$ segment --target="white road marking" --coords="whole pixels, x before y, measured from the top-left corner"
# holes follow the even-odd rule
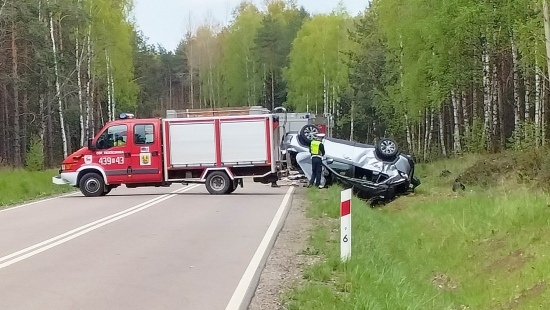
[[[186,187],[158,197],[149,200],[136,206],[98,220],[47,240],[6,256],[0,258],[0,269],[4,268],[15,263],[33,256],[85,234],[108,224],[116,221],[135,213],[142,211],[170,198],[174,197],[179,193],[187,192],[199,186],[198,184],[192,186]],[[22,254],[27,252],[29,253],[22,255]]]
[[[243,303],[254,279],[256,272],[261,272],[259,269],[265,254],[269,249],[268,247],[276,233],[276,229],[283,215],[290,198],[294,191],[294,187],[292,185],[288,190],[280,206],[254,255],[241,279],[228,304],[225,310],[235,310],[243,308],[248,305],[243,305]]]
[[[0,213],[17,209],[29,206],[40,203],[54,200],[60,198],[66,197],[75,196],[81,192],[71,192],[73,193],[69,193],[58,196],[53,197],[34,201],[20,205],[12,207],[7,207],[3,209],[0,210]]]

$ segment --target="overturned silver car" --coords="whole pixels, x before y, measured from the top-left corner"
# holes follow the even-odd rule
[[[361,198],[367,199],[372,202],[386,201],[393,200],[396,196],[411,193],[422,182],[414,175],[415,169],[415,164],[411,156],[400,152],[395,141],[385,138],[381,139],[374,145],[365,144],[334,138],[323,138],[326,154],[323,163],[323,175],[321,183],[323,186],[338,182],[354,189],[355,193]],[[291,167],[288,168],[299,170],[310,180],[312,168],[311,159],[309,152],[309,145],[317,131],[311,125],[307,125],[298,132],[287,132],[283,138],[281,145],[283,157]]]

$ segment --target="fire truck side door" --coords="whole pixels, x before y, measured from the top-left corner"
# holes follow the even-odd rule
[[[133,135],[129,142],[131,143],[132,171],[133,176],[132,177],[134,183],[157,183],[162,182],[162,166],[160,140],[160,122],[151,122],[149,123],[137,123],[133,125]]]
[[[102,166],[106,174],[109,184],[124,183],[128,181],[128,171],[131,165],[131,158],[129,157],[128,134],[128,125],[124,124],[118,124],[110,126],[104,130],[98,138],[96,144],[96,156],[93,157],[92,161]]]

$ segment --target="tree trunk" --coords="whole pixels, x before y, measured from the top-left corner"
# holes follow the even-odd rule
[[[271,106],[271,110],[274,110],[275,106],[275,86],[274,73],[272,69],[271,71],[271,98],[272,102]]]
[[[44,108],[45,110],[44,101],[44,95],[40,93],[39,100],[39,112],[40,120],[39,137],[41,141],[45,141],[47,121],[45,113]],[[46,146],[44,142],[43,147],[45,147]]]
[[[432,108],[430,108],[430,121],[428,137],[427,148],[427,154],[430,155],[430,150],[432,142],[433,133],[434,127],[434,109]]]
[[[530,113],[531,107],[531,99],[530,101],[531,93],[531,84],[529,75],[525,74],[527,75],[524,77],[525,83],[525,96],[524,100],[525,104],[525,111],[524,120],[526,123],[531,121],[531,117]]]
[[[88,28],[87,40],[86,45],[87,64],[86,83],[86,121],[85,126],[86,138],[94,137],[93,127],[94,129],[93,118],[93,88],[91,87],[92,79],[92,58],[91,33],[91,24]]]
[[[534,114],[535,120],[535,140],[536,146],[538,146],[540,142],[540,115],[541,93],[541,79],[540,70],[537,62],[536,66],[535,81],[535,116]]]
[[[499,132],[500,148],[501,150],[505,148],[506,144],[506,130],[504,116],[504,84],[500,77],[503,71],[499,71],[501,72],[497,80],[498,89],[497,87],[498,93],[497,91],[498,111]],[[499,69],[502,69],[501,65]]]
[[[518,133],[517,132],[519,128],[520,118],[520,97],[519,99],[520,93],[519,75],[518,60],[518,56],[517,49],[514,43],[512,43],[512,59],[513,81],[513,96],[514,104],[513,102],[514,110],[514,132]],[[515,135],[514,140],[516,140],[519,138]]]
[[[404,114],[405,121],[406,133],[406,137],[409,150],[411,153],[415,154],[415,152],[413,144],[413,140],[412,136],[409,122],[407,113]]]
[[[483,52],[483,76],[484,100],[483,104],[484,118],[484,135],[486,139],[486,144],[490,149],[492,139],[491,138],[491,108],[492,102],[491,89],[490,76],[491,78],[490,67],[490,61],[489,54],[487,48]]]
[[[444,157],[447,157],[447,151],[445,142],[444,129],[444,107],[442,106],[439,111],[439,132],[440,144],[442,149],[442,153]]]
[[[429,115],[428,108],[425,108],[424,115],[424,129],[425,127],[424,134],[423,154],[423,158],[425,162],[427,159],[428,149],[429,145],[428,147],[429,140],[428,137],[430,133],[430,120]]]
[[[498,98],[498,88],[499,86],[497,72],[497,64],[498,60],[496,58],[493,65],[491,66],[492,70],[492,86],[491,90],[492,96],[492,131],[493,137],[492,142],[494,143],[497,135],[498,135]]]
[[[462,152],[461,148],[460,137],[460,133],[459,122],[458,113],[459,107],[458,98],[455,92],[453,91],[452,90],[451,95],[452,107],[454,124],[453,137],[453,150],[455,154],[459,154]]]
[[[462,111],[463,129],[464,128],[463,134],[464,136],[468,136],[470,129],[470,116],[466,90],[465,92],[464,90],[462,93],[461,101]]]
[[[355,99],[353,99],[351,103],[350,114],[350,141],[354,141],[355,122]]]
[[[19,86],[18,58],[18,48],[16,42],[16,30],[15,23],[12,22],[11,42],[12,56],[12,65],[13,87],[13,103],[14,111],[13,109],[14,141],[14,165],[18,167],[22,165],[21,148],[21,141],[20,118]]]
[[[3,114],[4,118],[2,119],[3,125],[3,130],[4,128],[3,135],[4,135],[3,144],[4,148],[3,149],[4,152],[2,157],[8,162],[10,161],[11,154],[12,153],[8,151],[12,148],[10,148],[10,131],[9,129],[10,125],[8,101],[8,91],[6,86],[4,83],[3,88],[3,100],[4,98]]]
[[[79,30],[77,27],[75,31],[76,32],[75,47],[75,53],[77,81],[78,92],[79,108],[80,137],[80,146],[84,146],[85,134],[86,130],[84,112],[83,94],[82,89],[83,89],[82,84],[82,78],[81,80],[82,73],[81,66],[82,68],[83,51],[81,55],[80,49],[79,34]]]
[[[251,94],[251,84],[255,83],[253,82],[255,81],[251,81],[249,71],[249,56],[248,52],[247,52],[245,60],[245,65],[246,81],[247,101],[247,105],[250,107],[252,105]]]
[[[68,148],[66,135],[65,128],[64,116],[63,111],[63,103],[61,95],[61,88],[59,80],[59,73],[57,55],[56,42],[54,33],[53,14],[50,10],[49,19],[50,33],[52,45],[52,51],[54,62],[55,81],[56,89],[56,97],[58,101],[58,110],[60,121],[60,127],[62,139],[63,147],[63,156],[66,157],[68,156]]]
[[[114,95],[113,96],[114,89],[113,91],[112,71],[111,64],[109,55],[107,51],[105,51],[106,60],[107,78],[108,105],[107,109],[108,113],[108,120],[113,122],[115,113],[114,108],[114,99],[113,101]]]
[[[54,147],[53,128],[53,123],[52,116],[53,112],[52,110],[52,106],[49,102],[47,105],[47,121],[48,143],[48,165],[51,165],[54,161]],[[64,133],[64,129],[63,127],[63,131]]]
[[[546,87],[546,83],[543,83],[543,92],[541,100],[541,142],[544,147],[546,144],[546,116],[546,100],[547,94]]]

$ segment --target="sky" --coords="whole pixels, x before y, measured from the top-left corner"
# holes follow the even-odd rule
[[[148,39],[149,44],[159,44],[169,51],[173,51],[184,36],[189,28],[190,20],[192,26],[195,27],[207,20],[214,20],[226,26],[232,19],[231,12],[237,7],[241,0],[134,0],[134,8],[132,16],[138,27]],[[337,7],[339,0],[297,0],[298,6],[303,6],[309,12],[313,14],[318,13],[328,13],[332,11]],[[354,16],[363,11],[367,6],[368,0],[342,0],[342,2],[350,14]],[[263,11],[263,0],[250,0],[258,7]]]

